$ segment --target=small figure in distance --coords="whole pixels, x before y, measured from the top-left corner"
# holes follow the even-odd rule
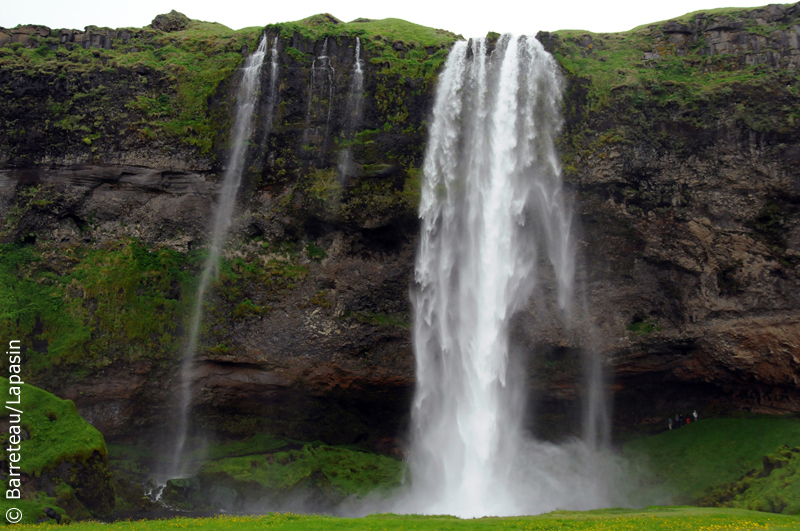
[[[672,430],[673,428],[673,419],[670,417],[668,422],[669,430]]]
[[[698,414],[696,410],[696,408],[693,412],[694,422],[697,422],[698,420]]]

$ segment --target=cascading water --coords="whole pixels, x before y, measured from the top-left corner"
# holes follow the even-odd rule
[[[557,303],[566,321],[570,314],[576,254],[570,231],[571,217],[563,199],[560,166],[553,142],[561,127],[561,92],[557,64],[534,37],[502,36],[490,54],[486,39],[455,43],[440,78],[425,159],[420,211],[422,225],[413,294],[417,386],[412,413],[412,445],[409,461],[411,490],[394,509],[405,512],[446,513],[464,517],[523,514],[562,507],[587,508],[606,504],[602,483],[592,480],[590,470],[573,470],[591,461],[583,444],[557,446],[526,440],[521,431],[523,383],[509,371],[509,322],[514,313],[529,301],[535,284],[538,255],[543,252],[555,271]]]
[[[348,100],[345,111],[344,136],[345,140],[352,141],[353,136],[361,121],[362,115],[364,87],[363,62],[361,58],[361,42],[359,37],[356,37],[355,48],[355,56],[352,75],[350,83]],[[349,144],[346,149],[340,153],[338,164],[338,168],[340,180],[343,182],[348,174],[352,173],[352,152]]]
[[[328,87],[328,109],[326,115],[326,125],[323,143],[328,136],[328,129],[329,131],[333,99],[334,79],[335,71],[327,54],[327,47],[328,39],[326,38],[323,45],[322,55],[318,58],[322,64],[327,77]]]
[[[308,145],[311,141],[310,134],[312,130],[311,124],[314,107],[322,98],[325,94],[327,84],[327,110],[325,116],[325,128],[323,136],[320,142],[319,158],[322,159],[325,153],[329,130],[332,110],[335,71],[328,55],[328,38],[325,38],[321,52],[312,62],[308,104],[306,116],[306,126],[303,137],[304,145]]]
[[[264,140],[267,140],[272,129],[272,125],[274,114],[274,110],[277,103],[277,98],[279,59],[277,44],[278,44],[278,37],[274,36],[270,52],[270,78],[269,87],[267,95],[267,108],[264,120]]]
[[[189,427],[189,413],[192,397],[191,387],[195,354],[198,345],[205,295],[212,280],[217,278],[219,259],[231,224],[237,193],[240,186],[247,144],[251,134],[253,112],[258,99],[260,74],[266,52],[267,42],[266,34],[261,40],[257,49],[245,62],[237,95],[237,106],[235,119],[232,131],[233,142],[213,220],[212,235],[207,258],[202,271],[190,321],[189,332],[180,370],[181,381],[180,409],[172,465],[167,475],[168,479],[186,476],[188,464],[184,453]]]

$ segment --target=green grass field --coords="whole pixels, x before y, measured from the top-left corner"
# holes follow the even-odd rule
[[[419,530],[525,530],[537,531],[562,530],[583,531],[725,531],[752,530],[800,530],[800,517],[776,515],[733,509],[708,509],[688,507],[659,507],[640,510],[611,509],[582,512],[559,511],[537,516],[469,519],[465,520],[447,516],[429,516],[373,515],[362,518],[343,518],[289,514],[270,514],[262,516],[224,516],[196,519],[186,518],[112,523],[84,522],[72,524],[70,528],[76,531],[149,531],[181,529],[249,531],[259,529],[272,528],[284,531],[301,530],[345,530],[362,531]],[[18,530],[39,529],[45,525],[17,525]]]

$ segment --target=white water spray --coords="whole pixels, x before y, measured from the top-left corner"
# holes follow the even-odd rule
[[[409,459],[411,490],[398,504],[397,511],[455,515],[463,517],[526,514],[563,507],[582,509],[608,504],[593,451],[581,443],[557,446],[526,440],[521,431],[523,379],[509,372],[509,322],[514,313],[529,302],[536,280],[536,265],[540,252],[552,265],[557,283],[555,297],[565,319],[570,315],[576,255],[570,229],[571,219],[562,194],[561,171],[553,141],[560,130],[561,83],[556,63],[534,37],[502,36],[490,55],[484,39],[455,43],[440,78],[425,159],[420,211],[422,225],[412,298],[414,309],[414,347],[416,354],[417,387],[412,412],[412,447]]]
[[[355,54],[352,77],[350,83],[348,100],[345,111],[344,136],[345,140],[352,141],[354,135],[361,122],[363,111],[364,81],[363,66],[361,56],[361,42],[359,37],[356,37],[355,48]],[[353,164],[351,147],[349,146],[339,154],[338,168],[340,181],[344,182],[347,176],[352,173],[352,168]]]
[[[212,226],[212,236],[207,258],[202,271],[191,317],[188,336],[181,365],[180,407],[176,438],[171,469],[168,472],[167,478],[185,477],[188,472],[188,461],[185,455],[185,448],[189,427],[189,414],[192,397],[191,385],[193,380],[195,355],[198,344],[205,296],[211,281],[217,277],[219,260],[231,224],[237,193],[240,186],[247,146],[252,130],[252,122],[253,112],[258,99],[258,91],[261,68],[266,54],[267,39],[264,35],[257,49],[245,62],[237,95],[237,109],[232,132],[233,141]]]

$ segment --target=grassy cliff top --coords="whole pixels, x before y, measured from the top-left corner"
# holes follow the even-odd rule
[[[453,41],[464,38],[447,30],[431,28],[396,18],[389,18],[377,20],[361,18],[346,23],[329,14],[317,14],[302,20],[268,25],[266,29],[274,29],[280,32],[281,36],[288,39],[296,32],[304,38],[318,40],[326,38],[349,37],[365,37],[365,46],[369,48],[370,43],[386,42],[393,43],[397,42],[412,46],[433,47],[437,48],[450,45]]]
[[[0,34],[0,67],[20,67],[37,70],[58,70],[59,63],[84,71],[99,67],[145,65],[157,68],[172,65],[189,68],[188,55],[202,63],[191,70],[197,72],[214,67],[236,68],[241,59],[243,47],[252,51],[263,33],[278,34],[287,41],[296,37],[317,42],[329,38],[335,39],[360,37],[368,56],[396,57],[391,50],[410,53],[416,50],[432,54],[441,49],[449,49],[451,44],[464,37],[442,29],[431,28],[395,18],[376,20],[360,18],[346,23],[328,14],[319,14],[297,21],[278,23],[233,30],[222,24],[189,19],[180,28],[167,31],[149,26],[141,28],[102,28],[86,26],[85,36],[104,35],[111,41],[111,45],[67,46],[58,39],[65,32],[85,34],[77,30],[50,29],[43,26],[24,26],[31,29],[29,36],[20,42],[4,41]],[[222,56],[218,65],[204,64],[208,56]],[[224,57],[229,53],[235,53],[236,58]],[[234,59],[228,65],[225,59]],[[177,49],[183,54],[175,55]]]
[[[66,131],[84,133],[84,143],[91,145],[94,127],[87,115],[104,116],[117,121],[135,122],[139,116],[142,120],[137,129],[147,138],[157,136],[159,129],[207,152],[211,149],[216,130],[208,111],[208,101],[216,92],[218,86],[238,68],[245,50],[254,50],[262,28],[251,28],[235,31],[216,23],[189,21],[181,30],[163,31],[152,27],[111,29],[88,26],[85,31],[37,29],[20,42],[1,42],[4,34],[0,32],[0,69],[16,75],[50,79],[53,101],[49,110],[54,121],[61,124]],[[0,88],[9,97],[5,105],[25,104],[11,84]],[[117,79],[125,79],[124,92],[114,86]],[[69,98],[58,97],[61,88],[65,88]],[[97,103],[87,111],[86,101]],[[159,121],[160,127],[153,127],[153,121]]]
[[[360,37],[366,57],[373,64],[382,66],[380,73],[390,75],[394,74],[415,77],[432,77],[443,62],[452,44],[463,37],[442,29],[435,29],[395,18],[376,20],[360,18],[346,23],[329,14],[319,14],[297,21],[267,25],[266,30],[272,34],[277,33],[287,41],[298,35],[303,39],[317,41],[328,39],[351,38]]]
[[[613,92],[646,90],[653,84],[669,87],[655,94],[657,102],[681,101],[690,93],[697,98],[706,98],[727,85],[760,81],[777,76],[783,77],[791,71],[791,77],[797,77],[790,47],[786,45],[786,37],[792,38],[800,10],[796,4],[761,8],[727,8],[692,12],[671,20],[643,25],[626,32],[614,33],[594,33],[581,30],[562,30],[554,32],[553,53],[568,73],[589,79],[592,84],[591,102],[595,104],[605,104]],[[800,95],[797,85],[788,88],[793,95]]]
[[[699,17],[706,17],[719,18],[724,17],[749,18],[748,15],[756,11],[775,6],[789,7],[795,5],[790,3],[785,4],[772,4],[760,6],[748,7],[733,7],[710,9],[703,9],[687,13],[679,17],[641,25],[632,29],[635,30],[645,28],[649,26],[660,26],[668,22],[673,21],[681,23],[692,23]]]
[[[12,31],[0,28],[0,69],[13,75],[46,80],[51,87],[52,102],[48,111],[57,127],[76,135],[89,147],[98,135],[97,130],[103,120],[129,124],[146,142],[158,139],[162,133],[177,138],[207,154],[212,149],[222,117],[211,116],[210,101],[225,96],[218,88],[233,75],[246,55],[254,50],[263,34],[282,36],[282,61],[288,65],[310,67],[314,56],[314,43],[331,38],[348,47],[356,36],[362,40],[363,55],[377,74],[433,80],[452,43],[461,37],[444,30],[429,28],[397,19],[372,20],[360,19],[345,24],[329,14],[315,15],[299,21],[233,30],[221,24],[188,19],[182,14],[175,12],[160,16],[148,27],[111,29],[88,26],[85,31],[52,29],[41,26],[21,26]],[[18,116],[17,107],[26,105],[23,91],[39,86],[41,82],[17,84],[0,85],[0,109],[7,107],[5,115]],[[19,124],[7,124],[8,135],[12,137],[19,132]],[[69,98],[64,98],[58,93],[64,89]]]

